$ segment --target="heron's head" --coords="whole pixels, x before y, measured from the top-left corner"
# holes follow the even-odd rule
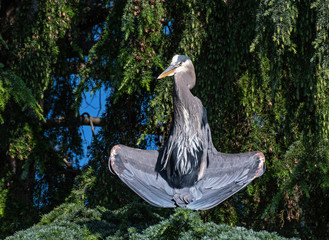
[[[194,67],[192,62],[189,57],[182,55],[175,55],[172,59],[170,66],[163,72],[159,75],[158,79],[160,79],[167,76],[172,76],[176,74],[177,73],[186,73],[190,75],[188,84],[190,89],[191,88],[194,86],[195,82],[195,76]],[[191,80],[191,84],[190,82]]]

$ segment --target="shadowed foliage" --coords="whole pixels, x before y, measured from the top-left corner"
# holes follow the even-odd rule
[[[196,69],[197,83],[192,95],[198,96],[206,108],[215,146],[220,152],[233,153],[258,150],[265,153],[267,172],[242,191],[210,211],[200,212],[201,219],[206,223],[205,228],[222,228],[216,223],[223,223],[255,230],[275,231],[286,237],[296,236],[305,239],[328,239],[329,163],[329,84],[329,21],[328,0],[301,1],[261,0],[186,1],[156,0],[74,0],[70,1],[60,0],[1,0],[0,6],[0,239],[36,224],[32,229],[41,227],[40,218],[58,206],[70,208],[69,202],[81,202],[91,211],[97,211],[97,206],[113,211],[140,199],[108,172],[107,162],[111,147],[118,143],[145,149],[161,146],[169,131],[168,127],[172,119],[172,79],[155,79],[176,53],[190,56]],[[95,92],[106,89],[107,97],[102,127],[95,137],[89,151],[89,164],[82,169],[80,161],[83,157],[79,109],[87,91]],[[73,235],[77,238],[91,234],[87,226],[77,224]],[[133,236],[149,236],[151,229],[145,227]],[[53,225],[52,233],[59,232],[68,225]],[[48,124],[56,119],[61,119],[61,125]],[[161,224],[150,223],[161,232]],[[171,219],[181,216],[176,211]]]
[[[240,227],[231,227],[227,225],[211,223],[204,223],[197,212],[192,212],[191,210],[177,209],[170,217],[162,211],[145,204],[141,204],[131,203],[122,208],[112,211],[107,210],[103,207],[99,207],[90,209],[80,204],[74,204],[70,203],[61,205],[53,210],[52,212],[43,216],[38,224],[26,230],[18,232],[5,240],[17,240],[34,239],[38,240],[47,239],[260,239],[264,239],[282,240],[287,238],[281,237],[274,233],[269,233],[265,231],[256,232]]]

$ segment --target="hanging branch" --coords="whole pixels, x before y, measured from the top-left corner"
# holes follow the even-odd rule
[[[104,119],[100,117],[92,117],[87,113],[86,112],[82,114],[77,119],[77,124],[81,126],[84,125],[89,125],[93,128],[92,129],[94,135],[94,127],[100,127],[104,125]],[[67,121],[66,121],[65,117],[60,117],[58,118],[48,119],[45,124],[47,126],[63,126],[67,125]]]

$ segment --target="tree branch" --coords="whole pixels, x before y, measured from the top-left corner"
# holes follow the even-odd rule
[[[100,127],[104,125],[104,119],[99,117],[81,116],[76,119],[78,125],[82,126],[83,125],[88,125],[88,126],[92,125],[95,127]],[[48,119],[45,124],[47,126],[63,126],[68,125],[68,123],[65,118],[66,117],[60,117],[58,118]]]

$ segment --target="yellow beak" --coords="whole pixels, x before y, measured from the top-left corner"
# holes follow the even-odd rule
[[[163,72],[158,76],[158,80],[159,79],[163,78],[167,76],[172,76],[175,72],[176,68],[177,67],[172,65],[170,66]]]

